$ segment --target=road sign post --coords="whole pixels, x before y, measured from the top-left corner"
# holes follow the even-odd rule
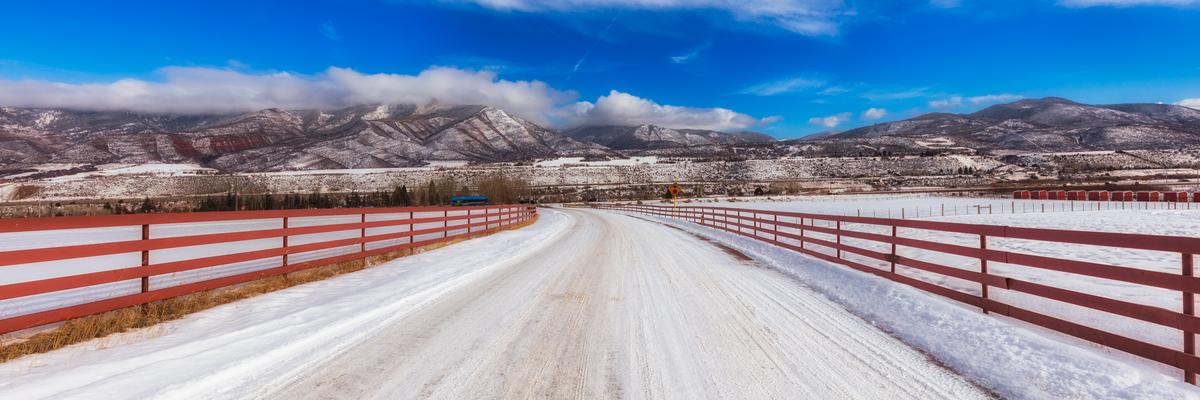
[[[677,199],[678,195],[682,192],[682,187],[678,184],[673,184],[667,189],[672,198],[672,214],[673,218],[678,218],[677,203]]]

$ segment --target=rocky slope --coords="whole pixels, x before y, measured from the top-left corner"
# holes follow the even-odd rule
[[[596,144],[580,142],[495,108],[483,106],[446,106],[378,105],[353,107],[334,111],[268,109],[241,115],[174,116],[116,112],[91,112],[50,109],[0,108],[0,166],[10,168],[48,163],[193,163],[226,171],[257,171],[417,166],[435,160],[507,161],[539,157],[612,155],[611,151]]]

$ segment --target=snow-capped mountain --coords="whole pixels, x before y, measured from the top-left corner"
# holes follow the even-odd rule
[[[93,164],[108,163],[194,163],[226,171],[255,171],[391,167],[413,166],[436,160],[507,161],[539,157],[611,155],[611,151],[596,144],[580,142],[495,108],[484,106],[450,106],[374,105],[352,107],[334,111],[269,109],[241,115],[178,116],[115,112],[94,112],[53,109],[0,108],[0,165],[34,165],[48,162]]]
[[[671,147],[681,147],[771,142],[776,140],[771,136],[755,132],[740,132],[730,133],[706,130],[686,129],[672,129],[654,125],[645,124],[637,126],[590,126],[571,129],[563,133],[568,136],[577,140],[595,143],[617,150],[635,150]]]
[[[994,105],[974,113],[966,114],[932,113],[905,120],[877,124],[819,138],[821,140],[868,140],[887,137],[904,138],[942,143],[951,142],[960,147],[991,150],[1047,151],[1118,150],[1168,148],[1200,144],[1200,110],[1169,104],[1139,104],[1087,105],[1056,97],[1038,99],[1027,99],[1005,104]]]

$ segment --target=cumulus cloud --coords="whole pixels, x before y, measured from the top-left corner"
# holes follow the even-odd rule
[[[574,92],[555,89],[540,81],[513,81],[500,79],[495,71],[432,67],[414,75],[381,73],[369,74],[346,68],[331,67],[320,73],[309,75],[284,72],[256,73],[230,69],[198,67],[168,67],[158,70],[159,80],[126,79],[96,83],[67,83],[39,80],[0,80],[0,106],[182,114],[237,113],[272,108],[295,109],[334,109],[353,105],[377,103],[402,104],[476,104],[493,106],[541,124],[559,125],[651,123],[675,128],[738,129],[770,123],[772,118],[759,119],[724,108],[699,108],[664,105],[614,90],[594,102],[576,102],[578,96]]]
[[[283,72],[269,73],[248,73],[227,69],[195,67],[168,67],[157,71],[162,80],[123,79],[102,83],[65,83],[37,80],[0,80],[0,105],[23,107],[52,107],[104,111],[130,111],[187,114],[244,112],[267,108],[306,109],[328,109],[366,103],[405,103],[420,104],[436,101],[453,104],[485,104],[495,106],[543,123],[548,110],[574,98],[574,94],[556,90],[539,81],[511,81],[498,79],[494,71],[474,71],[442,67],[429,68],[416,75],[390,74],[365,74],[351,69],[332,67],[319,74],[306,75]]]
[[[809,124],[822,126],[826,128],[835,128],[851,118],[852,114],[847,112],[837,114],[823,117],[813,117],[809,119]]]
[[[880,119],[887,115],[887,110],[882,108],[869,108],[861,114],[860,118],[864,120],[871,121]]]
[[[1070,7],[1084,8],[1089,7],[1122,7],[1145,6],[1188,6],[1200,4],[1200,0],[1060,0],[1059,4]]]
[[[791,78],[768,82],[746,87],[737,93],[742,94],[760,96],[770,96],[798,91],[823,87],[827,84],[824,80],[804,78]]]
[[[1200,110],[1200,98],[1192,98],[1190,99],[1185,99],[1178,102],[1177,105],[1188,107]]]
[[[713,10],[725,12],[737,19],[746,21],[771,24],[796,33],[815,36],[837,35],[839,26],[838,21],[841,17],[853,14],[853,10],[842,0],[781,0],[759,1],[729,0],[458,0],[457,1],[474,3],[484,7],[500,10],[529,12],[552,11],[572,11],[606,9],[627,9],[656,11],[679,10]]]
[[[609,94],[598,98],[594,103],[582,101],[562,110],[561,116],[571,125],[620,125],[651,124],[674,128],[687,128],[717,130],[742,129],[774,122],[777,118],[768,118],[760,119],[724,108],[699,108],[665,105],[613,89]]]

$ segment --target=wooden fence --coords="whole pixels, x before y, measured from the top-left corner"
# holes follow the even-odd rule
[[[1190,237],[1063,230],[955,223],[920,220],[829,215],[723,207],[663,206],[623,204],[590,204],[596,208],[677,218],[744,236],[908,285],[918,289],[980,308],[986,313],[996,313],[1181,369],[1186,381],[1195,384],[1200,361],[1196,354],[1195,334],[1200,331],[1200,321],[1195,312],[1195,293],[1200,292],[1200,279],[1194,276],[1193,254],[1200,253],[1200,238]],[[1114,265],[1105,260],[1078,260],[988,248],[989,240],[1000,238],[1068,245],[1082,245],[1177,254],[1179,262],[1178,272],[1173,273],[1126,265]],[[1143,288],[1157,288],[1180,293],[1182,302],[1178,309],[1138,303],[1101,295],[1106,293],[1086,293],[1047,281],[1036,282],[1028,277],[1020,279],[988,271],[989,263],[1000,263],[1068,274]],[[1178,347],[1152,343],[1148,338],[1132,334],[1122,335],[1108,331],[1112,320],[1102,315],[1081,322],[1050,315],[1053,301],[1178,330],[1183,344]],[[919,235],[897,235],[898,229],[979,237],[976,246],[922,239]],[[1032,302],[1020,307],[990,298],[989,287],[1014,292],[1052,302]],[[976,284],[978,289],[967,291],[897,270],[897,266],[910,271],[949,277]],[[897,247],[921,250],[926,256],[901,255],[897,253]],[[948,265],[941,259],[972,259],[971,265]],[[858,243],[874,243],[880,251],[844,243],[850,239]],[[944,254],[956,257],[936,257],[929,254]]]
[[[0,333],[7,333],[50,323],[311,268],[439,243],[495,231],[536,217],[536,207],[516,205],[468,207],[420,207],[216,212],[9,219],[0,220]]]

